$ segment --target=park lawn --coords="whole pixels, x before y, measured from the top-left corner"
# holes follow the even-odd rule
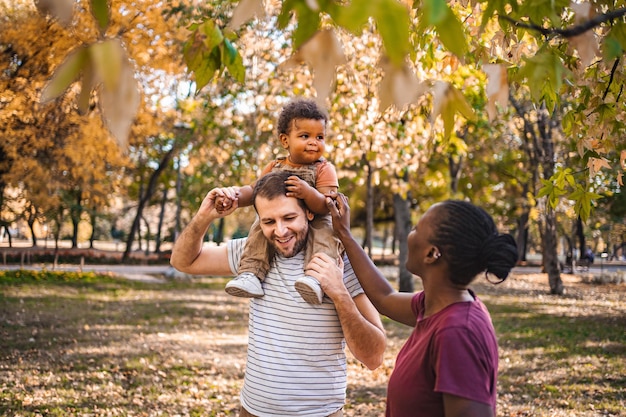
[[[235,416],[244,369],[247,334],[247,301],[227,296],[223,291],[224,279],[201,279],[158,284],[137,282],[93,274],[0,272],[0,416]],[[563,276],[569,294],[563,297],[547,296],[547,277],[538,275],[513,275],[505,284],[494,286],[480,282],[473,287],[490,310],[500,343],[498,416],[626,416],[626,285],[585,285],[574,276]],[[349,383],[345,416],[383,416],[387,380],[393,368],[395,356],[410,332],[410,328],[384,320],[389,339],[384,364],[375,371],[369,371],[349,356]]]

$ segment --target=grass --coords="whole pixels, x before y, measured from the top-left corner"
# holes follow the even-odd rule
[[[244,369],[247,332],[247,305],[245,301],[227,296],[223,291],[224,279],[207,279],[151,284],[124,280],[112,276],[62,272],[0,271],[0,416],[235,416]],[[573,275],[566,284],[569,294],[564,297],[547,296],[547,279],[537,276],[516,276],[498,287],[478,283],[473,287],[490,310],[500,345],[498,416],[626,416],[626,286],[595,286],[581,283]],[[349,384],[345,416],[383,416],[386,386],[397,353],[412,329],[384,320],[389,336],[384,365],[374,371],[368,371],[349,356]]]

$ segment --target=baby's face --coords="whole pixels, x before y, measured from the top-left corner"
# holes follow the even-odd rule
[[[325,133],[326,125],[324,120],[310,119],[294,119],[290,130],[288,134],[282,134],[280,138],[282,146],[289,151],[289,158],[292,163],[304,165],[312,164],[321,158],[325,151]]]

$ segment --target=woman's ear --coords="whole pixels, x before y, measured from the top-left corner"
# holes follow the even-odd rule
[[[427,255],[426,262],[429,263],[433,263],[437,261],[441,256],[441,252],[440,251],[436,246],[432,246],[429,251]]]

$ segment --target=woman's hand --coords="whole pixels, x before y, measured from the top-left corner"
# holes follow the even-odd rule
[[[335,199],[328,196],[326,198],[326,204],[332,218],[333,229],[339,238],[350,235],[350,210],[347,197],[343,193],[338,193]]]

